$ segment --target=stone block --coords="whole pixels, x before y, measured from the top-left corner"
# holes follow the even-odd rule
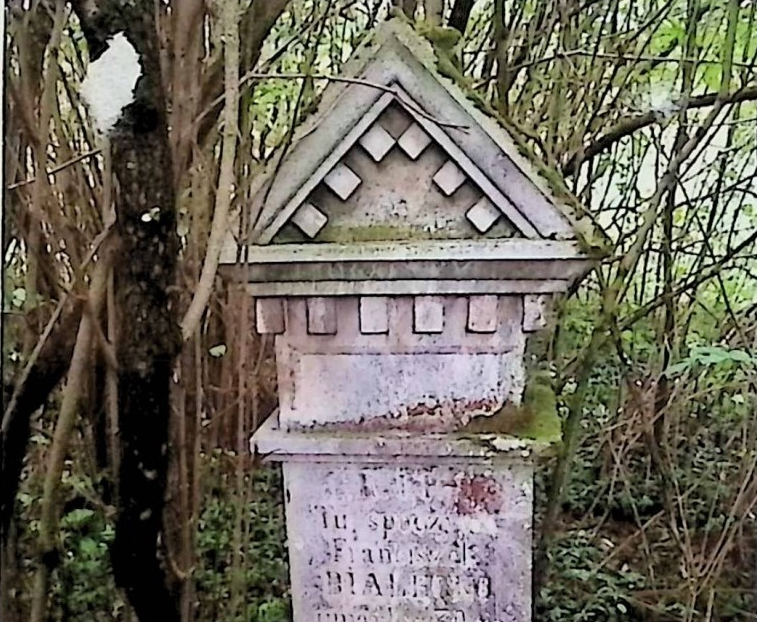
[[[311,297],[307,299],[307,325],[308,333],[312,335],[331,335],[337,333],[337,318],[335,304],[335,299],[328,297]]]
[[[488,232],[500,217],[501,213],[487,197],[483,196],[480,200],[475,203],[466,213],[467,218],[480,233],[484,233]]]
[[[448,160],[437,172],[432,179],[446,196],[452,195],[466,180],[466,175],[452,160]]]
[[[468,319],[467,327],[469,331],[476,333],[493,333],[496,331],[498,322],[498,303],[499,297],[495,295],[485,295],[481,296],[469,296]]]
[[[360,326],[360,332],[363,334],[385,334],[389,332],[388,303],[388,298],[381,296],[370,296],[368,297],[361,297],[359,302]]]
[[[338,163],[323,179],[324,183],[342,200],[347,200],[360,184],[361,180],[352,170],[342,163]]]
[[[315,238],[328,221],[327,215],[310,203],[304,203],[295,213],[292,218],[292,222],[309,238]]]
[[[280,298],[258,298],[255,300],[256,310],[256,331],[260,334],[282,334],[285,330],[285,320],[284,301]]]
[[[544,295],[537,295],[529,294],[524,297],[524,305],[523,328],[524,332],[534,332],[540,330],[546,326],[547,321],[549,297]]]
[[[416,160],[423,152],[432,141],[431,137],[426,133],[420,125],[416,123],[412,123],[399,138],[398,143],[400,147],[412,160]]]
[[[378,123],[375,123],[359,140],[360,145],[367,151],[374,161],[380,162],[391,149],[395,143],[395,139]]]
[[[417,296],[414,300],[414,332],[431,334],[436,333],[442,333],[444,328],[444,298],[437,296]]]

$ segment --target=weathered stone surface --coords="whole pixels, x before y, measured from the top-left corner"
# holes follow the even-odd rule
[[[370,134],[363,135],[360,145],[350,149],[341,161],[363,181],[345,201],[341,200],[324,184],[318,184],[307,199],[328,214],[329,222],[319,234],[319,242],[358,242],[362,240],[433,239],[466,238],[471,236],[470,224],[465,214],[467,209],[481,198],[481,191],[475,184],[465,183],[451,196],[443,195],[432,179],[448,158],[444,151],[431,142],[430,137],[416,124],[420,137],[425,137],[423,148],[416,144],[415,158],[410,159],[405,149],[390,149],[384,155],[380,149],[373,156],[363,142],[371,138],[369,146],[379,142]],[[404,121],[410,124],[411,116],[396,106],[390,106],[379,117],[368,132],[381,127],[388,133]],[[512,225],[504,220],[493,228],[492,234],[508,238],[512,233]],[[410,149],[403,133],[398,143]],[[280,241],[289,231],[283,230],[275,241]],[[395,141],[390,133],[385,145]]]
[[[367,464],[289,463],[284,464],[294,617],[297,621],[336,622],[350,621],[383,622],[521,622],[530,618],[532,473],[529,465],[488,466],[481,464],[458,464],[441,460],[436,464],[405,466]]]
[[[279,334],[284,332],[285,328],[284,300],[280,298],[258,298],[256,301],[256,329],[259,334]]]
[[[414,279],[396,279],[382,281],[322,280],[318,281],[298,280],[271,283],[257,282],[249,285],[250,294],[265,296],[315,296],[325,294],[336,296],[351,296],[355,295],[366,296],[415,295],[431,294],[438,295],[495,294],[502,295],[523,294],[533,292],[544,292],[555,293],[564,291],[568,281],[559,279],[531,280],[492,279],[471,281],[462,279],[448,279],[429,281]]]
[[[339,162],[324,178],[324,182],[340,199],[344,200],[348,199],[361,182],[361,180],[350,168]]]
[[[550,296],[540,295],[528,295],[524,297],[524,313],[523,328],[525,332],[532,332],[540,330],[546,326],[548,313],[549,300]]]
[[[498,299],[495,332],[474,333],[467,330],[469,302],[466,296],[431,297],[434,309],[442,314],[442,331],[437,333],[416,332],[416,298],[409,296],[387,297],[388,328],[384,334],[365,334],[360,327],[360,298],[346,297],[287,299],[287,331],[276,339],[276,349],[281,427],[288,429],[328,425],[372,425],[374,429],[409,429],[423,431],[440,431],[453,429],[474,415],[494,411],[507,400],[519,402],[523,386],[523,362],[522,302],[520,296],[503,296]]]
[[[327,216],[315,206],[310,203],[304,203],[295,213],[292,218],[292,221],[307,237],[312,238],[316,237],[321,230],[326,224],[328,220]]]
[[[430,240],[419,242],[379,242],[354,244],[304,244],[261,247],[250,253],[250,264],[239,271],[244,273],[249,281],[270,283],[294,281],[313,281],[350,282],[364,285],[369,281],[377,284],[410,279],[420,281],[429,293],[433,293],[436,283],[443,280],[469,281],[470,292],[478,292],[482,281],[497,280],[526,285],[521,291],[528,293],[544,292],[537,283],[541,280],[561,280],[563,284],[585,271],[586,263],[565,256],[574,250],[572,243],[512,239],[500,240]]]
[[[466,180],[465,174],[453,161],[448,160],[435,175],[433,180],[446,196],[452,195]]]
[[[312,297],[307,299],[307,332],[311,335],[331,335],[337,333],[337,318],[334,299],[325,297]]]
[[[374,125],[360,138],[359,142],[363,148],[367,151],[376,162],[380,162],[389,151],[395,143],[395,139],[378,123],[374,123]]]
[[[287,153],[253,184],[250,234],[246,265],[228,271],[259,295],[282,296],[287,304],[259,304],[258,330],[275,333],[279,409],[250,440],[253,451],[284,463],[287,522],[295,622],[530,622],[531,614],[532,457],[557,436],[490,434],[492,418],[506,403],[519,405],[524,391],[525,334],[544,324],[544,294],[563,291],[587,270],[588,260],[558,203],[502,129],[494,127],[449,80],[438,75],[434,53],[407,25],[388,23],[363,49],[345,73],[360,79],[328,86],[313,121],[297,131]],[[236,240],[224,253],[223,263],[236,256]]]
[[[468,330],[477,333],[492,333],[496,331],[497,325],[498,296],[489,295],[483,296],[472,296],[469,298],[468,321]]]

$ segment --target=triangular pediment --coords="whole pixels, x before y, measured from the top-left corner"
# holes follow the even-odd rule
[[[298,128],[283,158],[275,158],[268,171],[257,177],[247,222],[252,222],[247,242],[257,245],[317,242],[343,244],[349,242],[500,238],[524,238],[528,240],[576,240],[567,208],[502,126],[479,110],[456,83],[438,73],[433,48],[408,25],[394,20],[381,26],[357,52],[345,68],[344,74],[326,88],[317,112]]]

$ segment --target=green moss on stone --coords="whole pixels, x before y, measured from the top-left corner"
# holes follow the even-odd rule
[[[551,384],[551,378],[544,372],[536,372],[532,377],[527,385],[524,395],[524,402],[523,407],[529,411],[530,417],[526,418],[526,422],[522,429],[518,430],[515,435],[520,438],[526,438],[545,443],[559,442],[562,437],[562,426],[557,407],[557,399]]]
[[[581,249],[590,256],[598,258],[606,256],[610,253],[609,241],[594,221],[591,215],[572,192],[567,187],[561,174],[550,167],[539,158],[517,128],[492,107],[475,89],[470,79],[463,74],[456,59],[462,40],[459,32],[453,29],[429,25],[422,22],[411,26],[406,20],[393,20],[389,27],[401,41],[426,68],[435,73],[438,77],[450,80],[473,105],[475,109],[491,119],[506,130],[520,156],[525,160],[544,183],[554,199],[563,204],[565,215],[573,226]],[[405,33],[412,28],[430,44],[430,49],[424,50]]]
[[[350,227],[342,226],[327,226],[319,237],[319,241],[344,243],[351,242],[359,242],[405,240],[419,239],[418,230],[407,227],[399,227],[388,225],[367,225]]]

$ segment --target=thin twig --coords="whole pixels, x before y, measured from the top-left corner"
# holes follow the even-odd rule
[[[7,430],[18,399],[44,346],[61,314],[68,298],[78,282],[74,281],[68,288],[64,290],[52,315],[31,354],[17,382],[7,407],[4,412],[1,429],[4,434]],[[114,223],[110,221],[106,227],[94,240],[91,247],[80,268],[80,275],[90,262],[112,230]]]
[[[716,65],[720,66],[722,63],[722,59],[714,60],[691,58],[673,58],[665,56],[655,55],[638,55],[617,54],[587,51],[580,49],[575,49],[557,52],[548,56],[515,66],[511,69],[518,70],[557,60],[567,59],[571,57],[586,57],[620,61],[639,62],[666,63],[674,63],[678,64],[691,63]],[[734,62],[732,67],[738,67],[748,69],[755,69],[754,64],[748,63]],[[492,76],[489,80],[496,79]]]
[[[400,103],[411,111],[441,127],[464,130],[469,126],[444,122],[433,116],[416,106],[402,99],[402,95],[395,89],[389,86],[369,81],[364,79],[326,74],[284,73],[270,73],[248,72],[240,80],[240,86],[251,80],[279,79],[286,80],[299,80],[303,79],[324,80],[364,86],[394,95]],[[198,120],[203,117],[219,103],[224,100],[222,95],[212,102],[198,118]]]
[[[78,155],[47,171],[47,175],[54,175],[75,164],[91,157],[101,154],[101,148],[97,148]],[[28,185],[35,182],[37,178],[36,176],[10,184],[6,188],[7,190],[11,190]]]
[[[663,116],[657,110],[651,110],[642,114],[622,119],[591,143],[584,148],[583,152],[572,157],[563,168],[563,175],[570,176],[576,173],[578,166],[585,163],[604,151],[620,140],[646,127],[662,120]],[[757,85],[753,84],[735,91],[727,95],[720,95],[716,93],[709,93],[691,98],[687,101],[681,100],[673,102],[674,107],[690,110],[716,105],[729,105],[757,99]]]

